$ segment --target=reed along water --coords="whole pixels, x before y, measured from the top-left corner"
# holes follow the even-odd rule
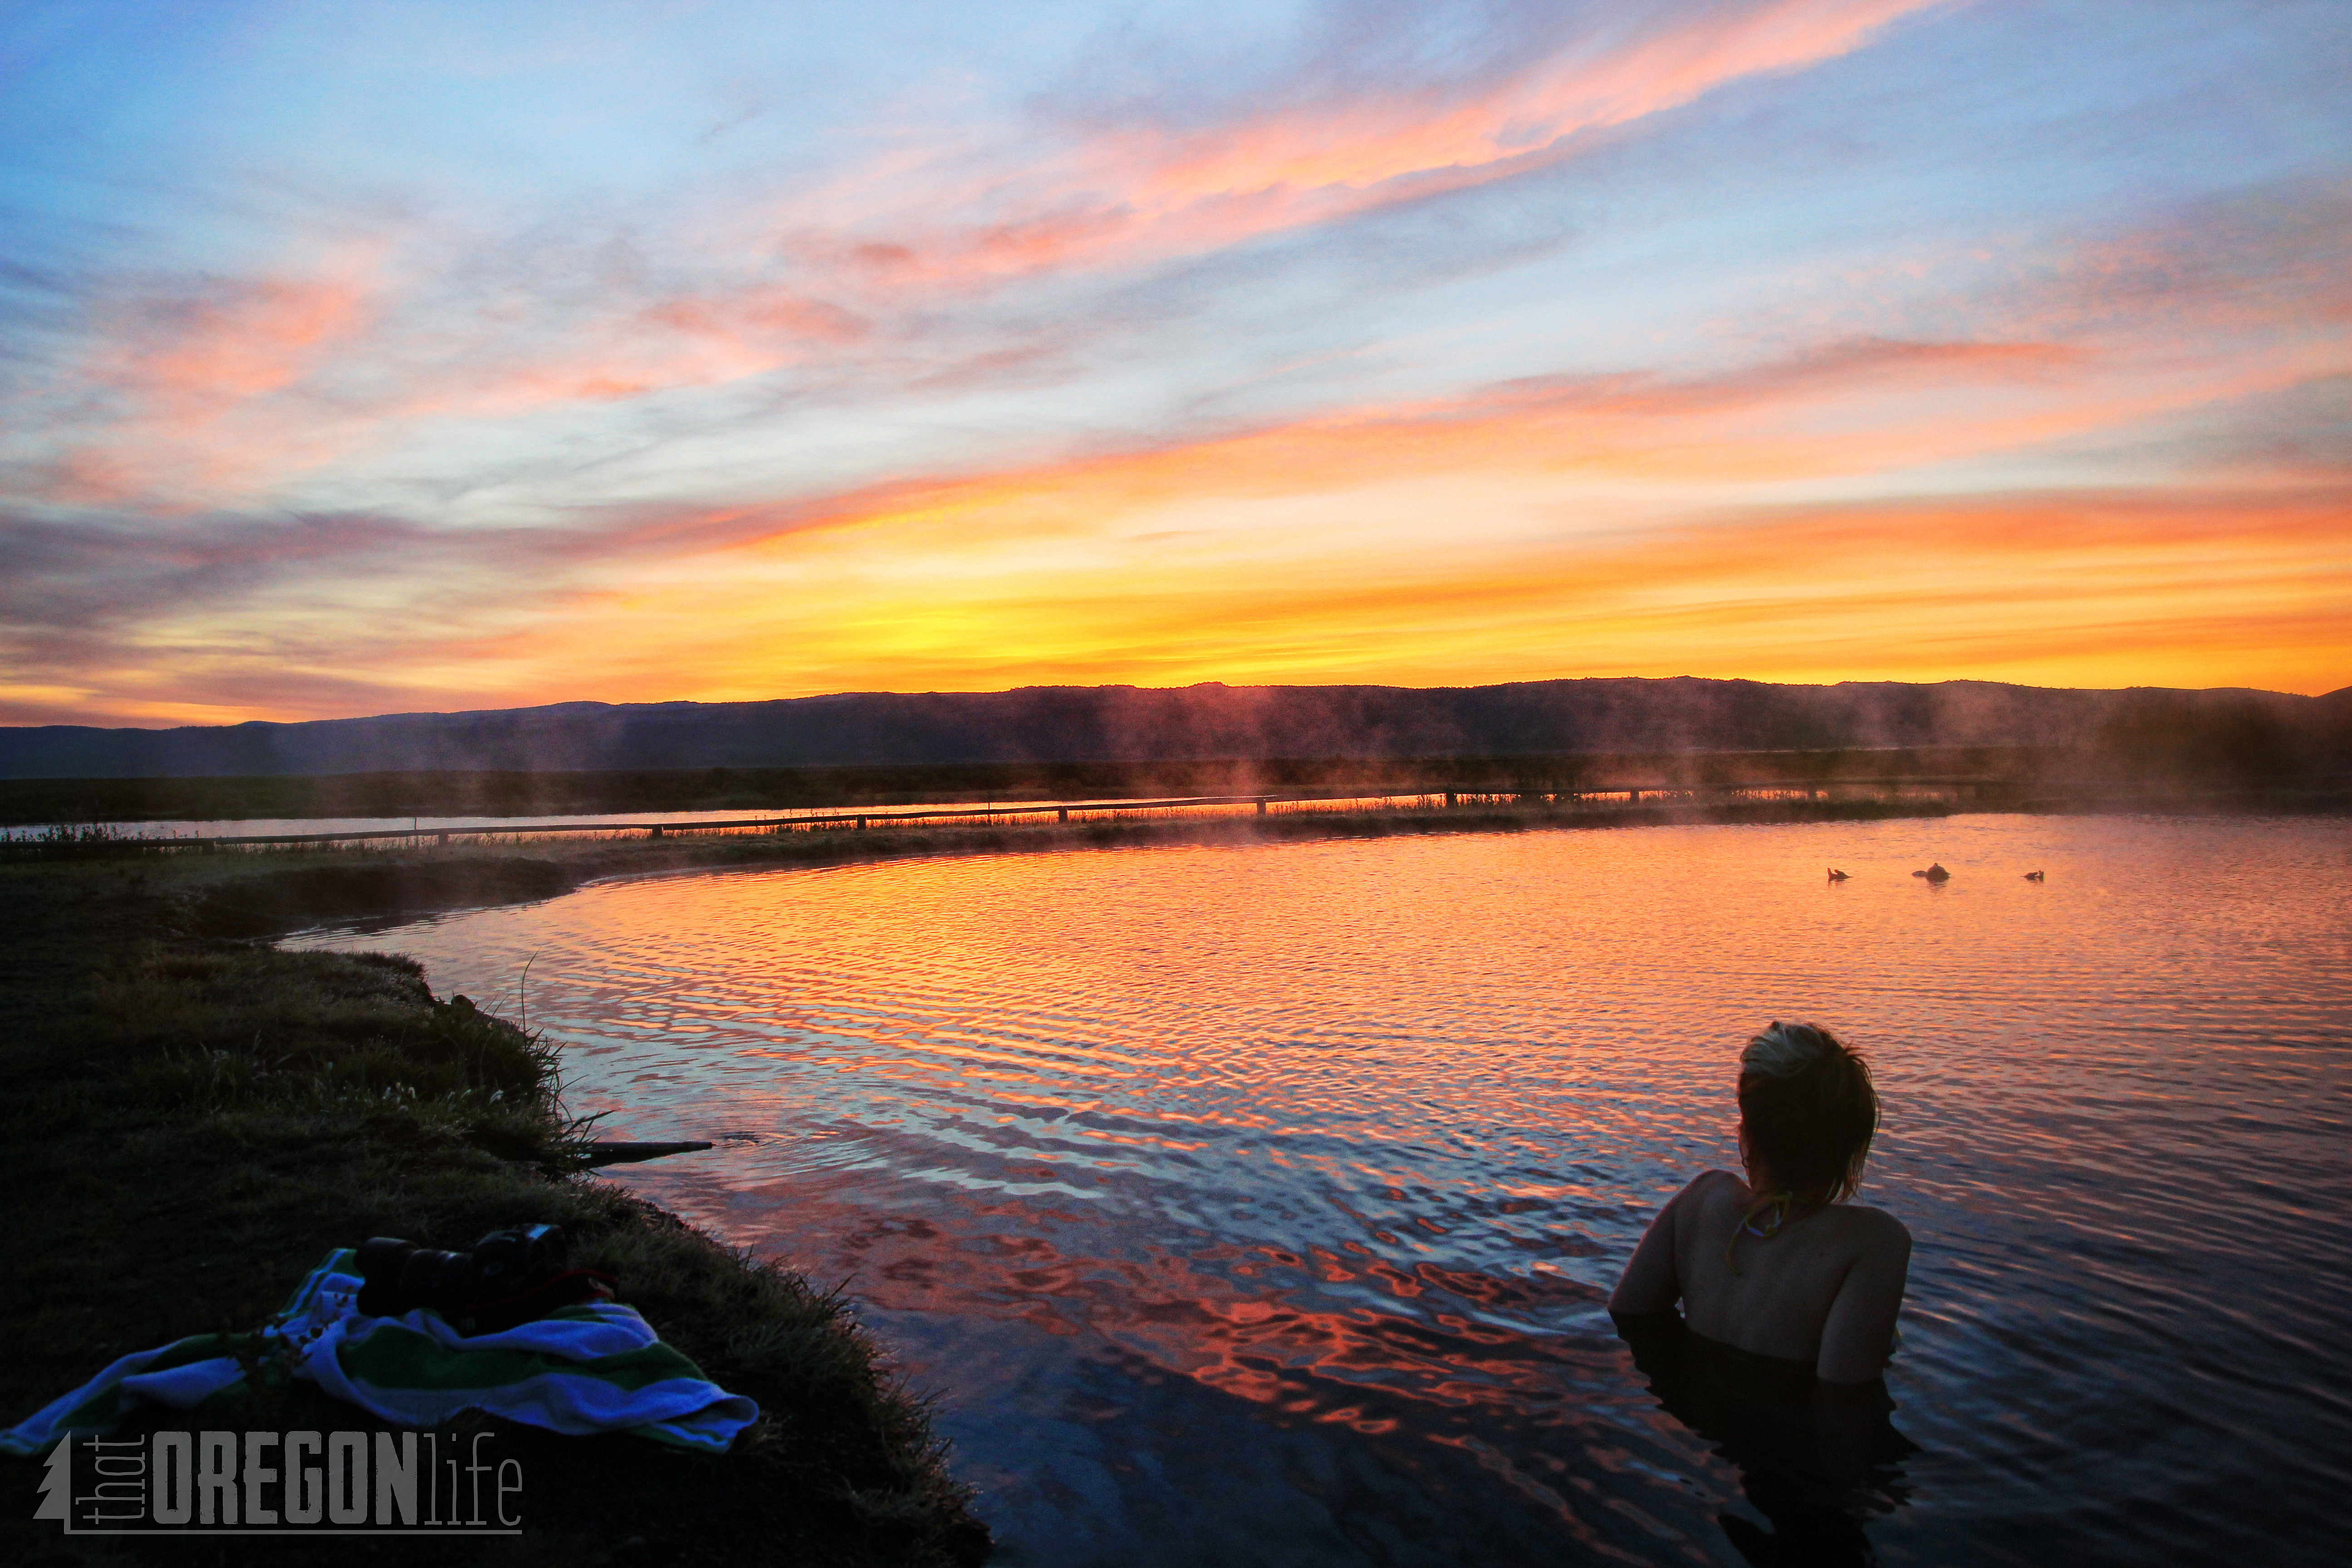
[[[1982,816],[1887,823],[1577,831],[1003,856],[603,882],[557,900],[294,942],[413,952],[441,993],[465,992],[565,1041],[569,1101],[613,1137],[724,1139],[719,1148],[615,1176],[723,1237],[845,1289],[939,1415],[1008,1563],[1160,1565],[1864,1561],[1908,1563],[2336,1562],[2352,1478],[2352,1411],[2341,1369],[2352,1332],[2352,831],[2340,820]],[[1605,1297],[1654,1208],[1699,1170],[1735,1166],[1736,1052],[1772,1018],[1824,1023],[1874,1062],[1886,1112],[1862,1198],[1900,1215],[1917,1240],[1887,1417],[1827,1500],[1834,1527],[1776,1558],[1759,1534],[1814,1529],[1775,1501],[1796,1406],[1665,1407],[1604,1313]]]

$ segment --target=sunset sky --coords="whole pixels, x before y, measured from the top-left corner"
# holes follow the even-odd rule
[[[2336,689],[2352,682],[2352,37],[2343,0],[1560,0],[1552,4],[919,4],[200,3],[9,5],[0,20],[0,722],[168,724],[518,705],[1130,682],[1464,684],[1601,674]]]

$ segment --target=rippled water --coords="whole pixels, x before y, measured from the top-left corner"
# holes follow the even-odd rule
[[[1869,1537],[1887,1563],[2207,1562],[2260,1541],[2266,1563],[2332,1561],[2352,1447],[2345,1380],[2352,1021],[2352,833],[2341,821],[1984,817],[1863,824],[1640,829],[1046,854],[614,881],[550,902],[299,944],[399,948],[426,961],[436,985],[511,1009],[527,958],[529,1020],[566,1042],[573,1109],[609,1111],[612,1135],[732,1140],[619,1178],[718,1233],[849,1289],[918,1385],[943,1395],[941,1424],[1012,1563],[1738,1563],[1722,1516],[1760,1521],[1732,1464],[1658,1405],[1601,1310],[1606,1292],[1654,1206],[1695,1172],[1731,1163],[1736,1048],[1769,1017],[1819,1019],[1874,1058],[1888,1112],[1864,1196],[1906,1219],[1918,1243],[1892,1390],[1910,1457],[1879,1473]],[[1955,873],[1941,888],[1906,874],[1934,858]]]

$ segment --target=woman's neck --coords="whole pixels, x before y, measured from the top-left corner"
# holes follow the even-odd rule
[[[1817,1199],[1795,1194],[1773,1175],[1769,1167],[1758,1161],[1745,1163],[1746,1182],[1751,1194],[1758,1199],[1777,1195],[1787,1195],[1792,1203],[1804,1207],[1822,1206]]]

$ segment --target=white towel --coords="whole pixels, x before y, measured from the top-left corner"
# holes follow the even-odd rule
[[[428,1308],[392,1319],[360,1315],[353,1252],[341,1248],[308,1277],[278,1315],[255,1335],[200,1335],[119,1359],[91,1381],[0,1436],[0,1454],[37,1455],[67,1433],[106,1434],[142,1403],[187,1409],[247,1384],[249,1363],[266,1380],[279,1369],[389,1421],[414,1428],[440,1426],[469,1408],[572,1436],[619,1431],[705,1451],[721,1452],[760,1414],[754,1402],[711,1384],[690,1360],[663,1342],[634,1309],[608,1301],[572,1306],[500,1333],[464,1337]]]

